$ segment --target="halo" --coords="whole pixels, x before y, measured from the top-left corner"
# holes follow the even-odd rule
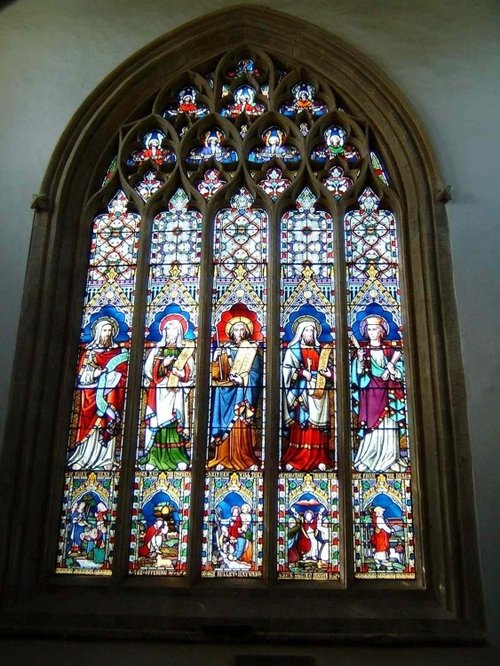
[[[179,322],[183,330],[184,336],[187,332],[188,328],[188,324],[186,318],[179,314],[173,313],[169,314],[162,318],[159,324],[159,330],[162,335],[168,321],[175,321]]]
[[[111,317],[104,316],[99,318],[92,323],[90,331],[93,338],[95,337],[96,329],[100,322],[105,322],[109,323],[112,327],[112,332],[113,338],[116,337],[119,331],[119,325],[115,318]]]
[[[234,91],[234,94],[242,92],[246,93],[250,90],[250,95],[251,97],[255,97],[256,91],[252,86],[246,83],[244,83],[236,88]]]
[[[338,126],[330,126],[324,131],[324,135],[325,139],[333,135],[336,135],[344,141],[347,137],[347,132],[342,127]]]
[[[218,128],[214,128],[210,130],[209,130],[202,134],[201,138],[204,142],[210,138],[216,138],[220,142],[227,137],[224,131]]]
[[[390,331],[390,327],[388,322],[383,316],[374,314],[364,317],[360,323],[359,328],[361,333],[363,337],[367,337],[366,332],[366,328],[369,323],[374,323],[382,327],[384,334],[384,338],[388,335]],[[371,322],[368,320],[373,320]]]
[[[322,326],[318,319],[310,315],[303,315],[296,318],[291,327],[294,336],[300,323],[307,321],[312,323],[316,329],[317,335],[321,336]]]
[[[316,91],[316,89],[312,84],[304,82],[299,82],[292,87],[291,92],[295,95],[303,91],[305,91],[309,94],[312,99]]]
[[[233,325],[237,323],[244,323],[248,328],[251,336],[253,333],[254,328],[252,320],[247,317],[243,316],[235,316],[230,319],[226,322],[225,329],[225,333],[227,338],[229,338],[230,331]]]
[[[182,88],[178,91],[177,96],[179,100],[183,98],[185,95],[189,95],[193,97],[193,100],[195,100],[197,95],[197,91],[194,86],[189,85]]]
[[[281,128],[276,126],[272,126],[264,131],[261,135],[261,137],[265,144],[268,145],[268,142],[271,136],[277,136],[280,140],[280,145],[286,138],[286,134]]]
[[[158,141],[161,144],[162,141],[166,138],[164,133],[159,130],[150,130],[152,131],[146,133],[143,138],[143,142],[145,146],[146,145],[152,140]]]

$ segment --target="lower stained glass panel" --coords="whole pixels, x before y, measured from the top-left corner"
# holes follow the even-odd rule
[[[263,569],[263,478],[261,474],[251,473],[212,473],[208,472],[205,484],[205,502],[202,553],[202,577],[262,577]]]
[[[134,486],[131,539],[129,567],[130,573],[148,575],[186,575],[187,560],[189,525],[189,503],[191,491],[191,479],[189,473],[177,472],[169,473],[162,472],[158,473],[140,473],[136,475]]]
[[[356,578],[415,579],[415,562],[411,484],[410,474],[353,474],[354,541],[355,573]]]
[[[337,476],[332,474],[288,474],[280,477],[278,483],[278,579],[329,580],[337,580],[340,576],[339,518],[339,501]]]
[[[93,575],[111,575],[114,544],[114,528],[116,516],[116,502],[118,482],[118,474],[83,472],[66,473],[63,498],[62,519],[60,529],[56,573],[71,573]]]

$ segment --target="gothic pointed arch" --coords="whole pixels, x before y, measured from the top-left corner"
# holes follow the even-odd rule
[[[4,619],[16,631],[88,633],[99,614],[102,635],[131,637],[144,634],[179,639],[317,640],[476,641],[483,632],[463,383],[442,182],[430,142],[404,97],[375,64],[343,41],[310,24],[272,10],[243,5],[189,23],[147,46],[111,73],[78,110],[58,144],[34,204],[35,219],[17,352],[3,468],[10,481],[2,527],[11,537],[1,557],[6,581]],[[203,507],[205,454],[219,440],[210,418],[217,395],[197,382],[210,370],[210,345],[229,334],[232,322],[244,323],[251,334],[249,369],[236,356],[231,360],[249,377],[260,349],[270,384],[265,400],[279,409],[279,360],[265,344],[264,309],[268,312],[267,340],[278,339],[280,324],[291,347],[306,318],[324,348],[332,347],[336,328],[338,386],[328,394],[330,403],[340,405],[330,426],[344,442],[335,453],[342,485],[332,476],[321,486],[310,473],[287,486],[290,507],[309,502],[326,508],[336,501],[348,523],[332,523],[331,530],[343,538],[338,558],[327,560],[332,576],[278,576],[264,564],[285,557],[264,535],[278,534],[273,507],[281,501],[276,484],[255,519],[254,564],[260,575],[219,583],[199,573],[199,552],[205,553],[205,570],[213,568],[215,548],[198,509],[190,519],[191,547],[181,558],[177,577],[130,576],[130,519],[113,521],[113,566],[101,577],[55,575],[54,562],[68,570],[66,559],[58,559],[56,537],[61,495],[69,494],[76,506],[85,497],[106,508],[116,494],[113,513],[127,515],[163,506],[182,515],[189,498],[193,506]],[[160,340],[169,318],[189,342],[180,352],[185,403],[176,402],[176,436],[188,428],[178,414],[196,402],[193,440],[200,440],[187,459],[176,438],[176,464],[191,465],[194,484],[180,488],[161,472],[148,487],[132,480],[136,453],[126,434],[137,430],[137,415],[144,409],[143,358]],[[412,477],[407,477],[402,430],[399,455],[388,475],[360,452],[369,445],[358,437],[358,470],[352,468],[350,404],[360,404],[362,386],[349,381],[349,345],[355,361],[370,317],[392,344],[389,361],[395,367],[401,358],[398,329],[404,332],[408,424],[411,432]],[[348,296],[337,301],[335,315],[320,313],[332,303],[328,284],[314,279],[308,258],[294,274],[296,259],[288,259],[290,280],[282,279],[275,255],[297,256],[297,247],[280,246],[278,228],[269,226],[270,268],[258,238],[267,233],[268,218],[304,235],[331,229],[335,218],[353,234],[361,227],[383,226],[390,243],[397,224],[399,253],[398,278],[382,278],[367,265],[364,280],[356,282],[345,237],[337,232],[335,289]],[[72,485],[62,479],[67,457],[68,427],[75,401],[88,399],[75,377],[78,338],[90,347],[106,325],[116,341],[112,362],[113,386],[95,380],[100,409],[124,416],[121,434],[113,427],[105,435],[119,453],[123,478],[104,479],[117,462],[101,451],[92,463],[98,471],[80,478],[75,470],[88,466],[93,447],[71,449]],[[269,446],[279,436],[279,420],[260,398],[237,402],[235,413],[245,404],[245,420],[262,437],[258,456],[248,462],[227,463],[229,453],[208,455],[208,468],[246,471],[227,475],[224,493],[216,476],[207,475],[207,492],[213,484],[213,507],[250,504],[262,480],[258,468],[266,460],[265,475],[277,474],[293,457]],[[412,520],[418,540],[406,536],[418,563],[411,576],[372,575],[368,565],[351,566],[364,526],[351,510],[353,502],[380,529],[376,500],[381,496]],[[134,256],[112,271],[127,273],[126,287],[109,281],[90,290],[86,285],[90,235],[103,236],[112,219],[127,228],[122,239]],[[202,240],[183,263],[165,261],[161,279],[136,258],[148,251],[176,213],[176,238],[191,224]],[[225,232],[233,238],[249,223],[254,230],[237,251],[257,262],[250,277],[244,276],[232,254],[220,261],[228,276],[212,266],[212,247]],[[206,276],[219,275],[217,303],[206,285],[179,279],[181,267],[198,263]],[[385,402],[387,431],[397,419],[396,392],[401,391],[402,377],[393,370],[393,394]],[[89,438],[83,423],[73,421],[70,446]],[[196,393],[190,383],[196,339],[207,343],[196,348]],[[67,531],[59,533],[65,556],[72,555]],[[318,400],[330,389],[328,383],[305,395]],[[237,77],[220,75],[246,59]],[[90,266],[99,269],[101,259],[90,246]],[[91,299],[92,311],[82,320],[81,304]],[[107,252],[120,255],[120,248],[110,240]],[[29,538],[20,516],[30,516]],[[187,103],[173,93],[189,90]],[[135,371],[126,379],[125,360]],[[331,377],[326,353],[323,374]],[[373,258],[379,247],[367,240]],[[303,210],[315,224],[304,225]],[[134,613],[122,610],[133,599]],[[95,348],[88,363],[98,365]],[[265,305],[266,289],[275,295]],[[302,92],[310,104],[297,102]],[[327,468],[334,456],[320,460]],[[140,326],[149,320],[147,336]]]

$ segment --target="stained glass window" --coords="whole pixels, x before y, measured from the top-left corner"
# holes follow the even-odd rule
[[[353,578],[416,578],[412,485],[414,480],[405,367],[405,304],[401,294],[399,223],[393,205],[396,195],[373,129],[338,106],[336,93],[326,81],[308,79],[302,72],[267,55],[234,53],[184,76],[158,93],[147,114],[123,127],[116,156],[104,160],[98,177],[100,209],[94,213],[71,418],[69,431],[56,572],[105,576],[115,571],[115,532],[128,533],[128,576],[275,579],[279,582],[342,583]],[[191,544],[202,544],[199,556]]]

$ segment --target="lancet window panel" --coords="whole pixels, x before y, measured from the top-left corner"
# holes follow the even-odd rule
[[[56,572],[108,576],[114,572],[132,576],[195,579],[237,578],[342,585],[351,579],[416,579],[412,468],[403,341],[404,304],[402,300],[396,213],[387,202],[397,200],[379,149],[362,126],[327,82],[263,52],[228,52],[217,62],[188,73],[158,91],[146,115],[123,126],[117,154],[102,160],[93,199],[103,207],[93,218],[83,311],[80,353],[70,420]],[[115,558],[115,533],[123,535],[117,546],[129,554]]]

